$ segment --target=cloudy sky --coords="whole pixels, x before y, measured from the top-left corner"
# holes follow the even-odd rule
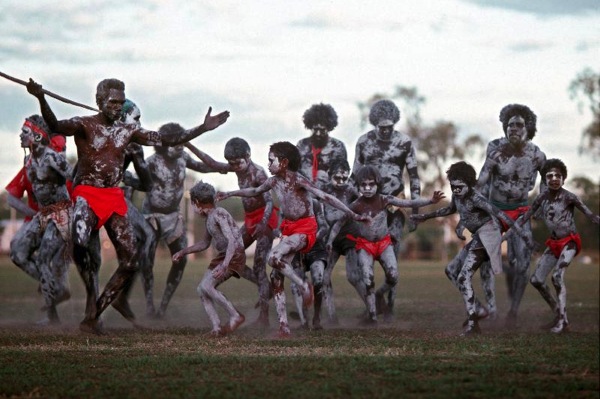
[[[143,126],[155,130],[163,123],[175,121],[189,128],[201,123],[209,105],[217,111],[228,109],[232,115],[226,125],[193,141],[221,160],[224,141],[235,136],[245,137],[251,144],[254,160],[265,167],[268,145],[281,139],[296,142],[309,133],[303,127],[301,115],[313,102],[332,103],[339,116],[339,125],[332,134],[345,142],[352,162],[357,137],[363,132],[357,104],[375,93],[391,93],[396,85],[415,86],[427,100],[421,114],[426,125],[442,120],[455,122],[462,136],[478,133],[486,140],[502,135],[498,114],[503,105],[514,102],[527,104],[538,114],[538,134],[534,140],[549,156],[565,159],[571,176],[579,174],[600,182],[598,164],[576,153],[582,129],[591,121],[590,113],[580,113],[576,103],[569,98],[568,87],[572,79],[587,66],[598,72],[600,56],[600,4],[598,0],[527,0],[470,0],[376,1],[347,0],[287,2],[274,0],[252,1],[221,0],[201,1],[166,0],[108,1],[0,0],[0,71],[27,81],[30,76],[49,90],[95,107],[94,95],[97,82],[111,76],[126,82],[126,95],[141,107]],[[18,136],[24,117],[39,112],[37,101],[21,86],[0,78],[0,184],[4,187],[21,166],[22,156]],[[91,113],[50,99],[50,103],[59,119]],[[205,178],[226,189],[237,186],[234,177],[212,176]],[[482,159],[472,161],[479,170]],[[69,139],[70,154],[75,144]]]

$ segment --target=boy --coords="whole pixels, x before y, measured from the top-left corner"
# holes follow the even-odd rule
[[[334,238],[324,274],[323,281],[325,304],[328,310],[330,321],[337,325],[337,320],[331,278],[336,263],[341,255],[346,256],[346,273],[348,281],[353,285],[363,300],[363,302],[366,298],[366,292],[361,289],[359,269],[356,264],[356,252],[354,242],[347,238],[346,234],[350,233],[354,235],[354,222],[348,222],[342,228],[341,232]],[[349,205],[359,196],[353,184],[349,184],[350,167],[347,161],[342,159],[336,159],[331,164],[328,171],[329,181],[323,188],[323,191],[334,196],[340,200],[345,204]],[[345,214],[336,208],[329,206],[325,206],[324,212],[327,224],[327,236],[329,236],[329,231],[335,224],[339,220],[344,218]]]
[[[595,214],[574,194],[562,188],[567,175],[567,169],[564,163],[558,159],[551,159],[546,161],[541,171],[547,187],[534,201],[531,207],[515,224],[522,226],[540,207],[546,225],[551,232],[551,236],[546,242],[547,247],[537,263],[536,269],[530,280],[531,284],[537,289],[556,315],[550,331],[556,333],[568,331],[568,322],[566,308],[566,288],[564,277],[567,268],[575,256],[581,251],[581,239],[576,229],[574,217],[574,209],[578,208],[592,223],[600,224],[600,216]],[[545,282],[546,278],[553,268],[552,282],[556,291],[556,298],[554,298]]]
[[[372,217],[369,221],[360,226],[359,236],[347,235],[348,238],[356,242],[357,260],[359,268],[362,272],[362,283],[366,288],[366,301],[368,314],[366,324],[371,325],[377,325],[377,313],[376,308],[383,310],[385,321],[390,321],[392,316],[398,277],[397,260],[394,252],[389,229],[387,223],[387,209],[388,205],[400,207],[419,207],[437,203],[445,196],[441,191],[435,191],[431,199],[422,198],[411,200],[400,199],[391,195],[384,195],[380,193],[382,185],[381,176],[376,168],[372,166],[363,166],[355,173],[355,180],[358,185],[360,197],[349,206],[354,212]],[[375,292],[373,265],[375,260],[379,260],[384,270],[385,276],[385,283]],[[345,219],[340,219],[331,230],[327,246],[332,249],[334,240],[337,236]],[[387,304],[384,298],[387,293]]]
[[[217,193],[217,199],[222,200],[231,196],[251,197],[260,195],[272,189],[279,200],[284,219],[281,225],[282,238],[279,244],[273,248],[268,261],[269,265],[277,271],[272,274],[272,284],[277,313],[279,318],[279,336],[284,337],[290,336],[290,331],[287,318],[283,275],[288,277],[301,288],[305,308],[313,304],[314,296],[312,284],[303,281],[293,270],[291,262],[297,252],[308,253],[316,241],[317,225],[312,206],[312,196],[343,210],[357,220],[362,220],[366,218],[354,213],[336,198],[319,190],[309,181],[297,172],[300,165],[300,154],[298,148],[289,142],[279,142],[271,145],[268,157],[269,161],[268,167],[273,176],[269,178],[258,187],[251,187],[234,191]]]
[[[411,215],[411,219],[418,222],[436,217],[447,216],[458,212],[461,218],[456,230],[457,236],[462,240],[466,240],[462,233],[464,227],[472,233],[472,239],[456,256],[447,266],[445,271],[447,276],[459,290],[463,297],[468,316],[463,335],[479,334],[480,330],[478,320],[487,317],[488,312],[479,302],[475,296],[472,285],[472,279],[473,275],[483,262],[489,260],[495,274],[499,274],[502,270],[500,246],[502,241],[500,226],[496,218],[500,219],[509,226],[513,225],[512,219],[491,204],[478,192],[474,188],[477,182],[475,169],[466,162],[461,161],[450,166],[446,173],[452,190],[452,197],[451,202],[448,206],[426,214]]]
[[[270,286],[266,273],[266,267],[267,257],[272,246],[274,236],[273,231],[277,228],[279,220],[277,212],[278,208],[274,207],[270,192],[266,192],[259,196],[242,198],[242,204],[244,208],[245,216],[244,225],[240,228],[244,247],[248,248],[253,242],[257,242],[255,252],[253,270],[248,269],[252,276],[242,276],[258,284],[260,314],[256,324],[266,327],[270,324],[268,315],[269,307]],[[259,186],[267,180],[267,176],[265,170],[251,160],[251,151],[249,145],[244,139],[236,137],[231,139],[225,144],[224,156],[228,163],[218,162],[190,143],[186,143],[186,147],[203,161],[206,166],[217,172],[223,173],[234,172],[238,179],[238,184],[240,189]]]
[[[211,262],[197,289],[212,325],[211,335],[217,337],[234,331],[244,322],[245,318],[217,288],[221,284],[233,276],[237,277],[246,266],[246,257],[240,232],[233,218],[225,209],[215,207],[215,189],[209,184],[200,181],[189,191],[194,211],[202,217],[206,217],[206,230],[204,238],[200,241],[173,254],[173,262],[179,262],[185,255],[206,250],[212,243],[217,255]],[[220,321],[217,311],[214,306],[215,302],[224,307],[230,315],[229,323],[224,326],[220,326]]]

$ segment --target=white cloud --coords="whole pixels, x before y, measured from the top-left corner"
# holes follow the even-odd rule
[[[429,1],[405,3],[391,0],[367,3],[358,0],[318,2],[242,1],[200,1],[76,2],[3,0],[0,4],[0,62],[2,71],[24,79],[32,77],[57,93],[94,106],[95,85],[103,78],[116,77],[126,82],[127,95],[141,106],[144,125],[155,129],[165,122],[176,121],[187,127],[200,123],[209,104],[217,110],[229,109],[233,115],[221,132],[210,132],[200,142],[220,149],[227,137],[249,137],[257,162],[265,164],[267,146],[275,140],[286,139],[294,143],[306,134],[300,119],[305,109],[315,102],[330,102],[337,110],[341,124],[333,134],[345,141],[351,157],[360,130],[357,104],[376,92],[392,92],[395,85],[414,86],[428,99],[422,113],[427,124],[441,119],[456,122],[462,134],[479,133],[490,139],[502,133],[496,118],[500,108],[511,101],[529,104],[538,115],[543,131],[535,140],[541,148],[559,152],[549,155],[578,160],[574,139],[554,146],[564,129],[577,138],[590,117],[578,114],[576,104],[568,98],[567,85],[583,67],[596,65],[600,55],[597,27],[600,23],[599,13],[583,16],[576,12],[555,14],[550,9],[522,12],[511,7],[481,7],[473,1]],[[6,81],[0,81],[0,139],[13,149],[3,149],[0,182],[11,178],[21,159],[17,135],[24,116],[38,112],[35,101],[24,89]],[[88,113],[50,100],[59,119]],[[586,162],[573,162],[570,175],[580,170],[597,181],[598,172]],[[576,9],[586,9],[578,3]]]

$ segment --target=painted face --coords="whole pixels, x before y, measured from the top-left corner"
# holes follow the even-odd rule
[[[561,172],[558,168],[552,168],[546,173],[545,177],[546,183],[549,189],[552,190],[558,190],[563,186],[564,182],[564,178]]]
[[[34,141],[34,134],[32,130],[27,126],[24,125],[21,130],[20,136],[21,146],[23,148],[30,148]]]
[[[203,203],[195,201],[193,201],[192,204],[194,212],[201,216],[205,217],[207,216],[209,212],[214,206],[213,204]]]
[[[271,152],[269,152],[268,157],[268,168],[271,174],[273,175],[277,175],[281,170],[281,163],[279,159]]]
[[[458,180],[451,180],[450,183],[451,188],[453,195],[459,198],[465,197],[466,195],[469,191],[469,187],[464,181],[460,180],[456,179]]]
[[[389,141],[393,132],[395,126],[391,125],[387,125],[389,126],[378,126],[377,129],[377,138],[380,140],[385,141]]]
[[[110,89],[109,94],[106,99],[102,105],[102,112],[105,117],[111,121],[115,121],[120,119],[121,115],[122,107],[125,101],[125,95],[124,91],[114,89]]]
[[[347,186],[349,175],[349,171],[339,169],[331,177],[331,183],[333,187],[338,188],[343,188]]]
[[[506,132],[506,137],[510,142],[512,144],[523,144],[527,139],[527,130],[525,127],[525,120],[520,116],[513,116],[509,121]]]
[[[171,158],[176,159],[181,157],[184,151],[184,149],[183,145],[175,145],[177,146],[167,147],[167,156]]]
[[[360,182],[359,187],[359,191],[362,196],[366,198],[372,198],[377,193],[378,187],[376,181],[373,179],[365,179]]]
[[[238,158],[228,159],[227,161],[231,168],[234,172],[241,172],[246,170],[249,166],[249,160],[246,156],[246,158]]]
[[[134,106],[128,113],[124,115],[124,122],[130,124],[134,124],[137,128],[141,127],[141,121],[140,123],[141,113],[137,106]]]
[[[327,143],[329,137],[328,135],[329,131],[323,126],[319,124],[320,125],[313,126],[311,130],[312,131],[311,140],[312,143],[315,147],[320,148],[324,147]]]

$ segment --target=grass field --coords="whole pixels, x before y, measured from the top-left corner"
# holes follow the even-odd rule
[[[195,289],[206,267],[206,259],[200,258],[189,262],[182,282],[168,310],[166,319],[158,322],[146,319],[141,285],[137,281],[131,300],[139,321],[150,329],[136,330],[110,307],[103,316],[108,335],[98,336],[79,333],[78,326],[84,310],[84,291],[75,268],[71,268],[72,299],[58,308],[63,323],[57,328],[36,327],[42,301],[34,282],[2,256],[0,260],[0,398],[177,398],[181,397],[216,398],[331,398],[346,397],[385,398],[598,398],[600,394],[599,371],[599,269],[597,260],[587,265],[573,262],[566,275],[571,333],[554,335],[539,328],[553,317],[537,292],[529,285],[521,307],[519,328],[514,331],[504,330],[502,320],[481,322],[483,333],[475,338],[459,337],[464,311],[461,298],[446,278],[440,262],[400,262],[400,279],[394,321],[371,330],[358,327],[356,317],[362,310],[360,301],[345,279],[343,263],[337,266],[334,281],[340,325],[319,331],[307,331],[295,328],[291,339],[276,339],[275,311],[271,311],[271,328],[266,331],[249,326],[259,312],[253,308],[257,298],[256,289],[247,281],[227,281],[221,288],[248,319],[233,335],[217,339],[208,338],[209,324]],[[168,266],[163,259],[156,267],[156,303],[163,289]],[[498,307],[503,317],[508,307],[504,281],[501,275],[497,282]],[[114,262],[106,262],[101,273],[101,288],[115,267]],[[288,309],[292,310],[288,288]],[[377,282],[383,281],[379,272]]]

